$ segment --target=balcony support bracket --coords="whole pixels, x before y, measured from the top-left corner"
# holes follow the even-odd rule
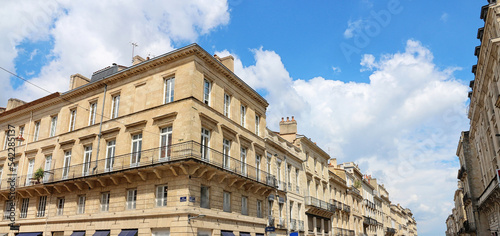
[[[119,184],[117,179],[113,176],[110,176],[110,178],[115,185],[118,185]],[[103,184],[101,183],[100,183],[101,185]]]
[[[229,185],[228,187],[230,187],[234,185],[238,180],[236,177],[234,180],[233,178],[233,180]]]
[[[147,177],[145,173],[143,172],[138,171],[137,173],[143,181],[146,181]]]
[[[159,180],[160,178],[161,180],[161,175],[156,168],[155,170],[154,168],[153,172]],[[177,176],[176,172],[174,175]],[[171,169],[174,167],[170,167]]]
[[[91,181],[87,180],[85,180],[85,182],[89,187],[91,189],[94,187]]]
[[[74,182],[74,184],[80,191],[83,190],[83,189],[80,183],[76,182]]]
[[[179,166],[181,170],[182,170],[185,175],[189,174],[188,173],[185,167],[183,167],[185,166],[181,164],[180,166]]]
[[[72,191],[67,184],[63,184],[63,185],[69,192],[73,192]]]
[[[206,168],[204,168],[198,176],[198,178],[200,178],[209,170]]]
[[[132,182],[129,176],[125,174],[123,174],[123,176],[127,181],[128,183],[132,183]]]
[[[38,188],[33,189],[38,193],[39,196],[42,196],[43,195],[39,190]]]
[[[99,178],[97,178],[97,180],[102,187],[106,187],[106,185],[103,179]],[[126,179],[128,180],[127,176]],[[124,176],[126,176],[125,174]],[[130,181],[129,182],[130,184]]]

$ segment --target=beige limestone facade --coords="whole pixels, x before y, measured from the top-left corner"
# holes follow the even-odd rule
[[[297,121],[293,118],[281,119],[279,132],[267,129],[266,118],[267,101],[233,73],[234,58],[213,56],[197,45],[193,44],[151,59],[136,56],[132,65],[128,67],[115,64],[94,73],[90,79],[80,74],[71,75],[69,91],[52,94],[28,103],[15,99],[10,99],[7,107],[0,112],[0,139],[3,145],[0,155],[0,209],[4,216],[0,222],[0,233],[23,236],[146,235],[164,236],[171,235],[240,235],[244,236],[283,235],[395,235],[388,232],[388,220],[411,229],[414,218],[404,209],[390,207],[389,193],[373,179],[365,177],[354,163],[339,164],[309,138],[297,133]],[[10,201],[10,186],[15,188],[15,199]],[[10,230],[11,217],[20,230]]]
[[[480,17],[484,22],[484,26],[478,29],[477,37],[481,44],[476,47],[474,54],[478,57],[477,64],[472,67],[474,78],[470,83],[471,90],[469,94],[470,102],[468,110],[468,117],[470,121],[469,131],[462,132],[456,153],[460,162],[460,168],[457,175],[461,185],[457,190],[462,197],[454,196],[455,208],[446,223],[448,228],[446,232],[450,235],[500,235],[500,184],[497,171],[500,167],[500,131],[498,127],[500,107],[500,83],[498,79],[500,75],[498,56],[500,52],[500,27],[499,22],[500,4],[495,0],[490,0],[481,8]]]

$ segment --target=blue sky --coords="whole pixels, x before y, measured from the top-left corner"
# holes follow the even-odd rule
[[[77,73],[90,77],[92,73],[115,62],[127,66],[131,64],[131,42],[139,43],[135,53],[144,57],[158,55],[195,42],[211,53],[235,55],[235,73],[268,100],[267,125],[276,131],[280,118],[294,115],[299,123],[299,132],[309,136],[339,162],[352,161],[358,163],[364,172],[378,178],[390,192],[393,203],[398,202],[412,210],[418,222],[419,235],[442,235],[446,228],[445,221],[453,206],[453,195],[456,188],[458,161],[455,154],[460,132],[469,128],[466,114],[468,83],[474,78],[470,68],[477,60],[473,53],[480,40],[476,39],[477,29],[485,25],[479,17],[481,7],[486,1],[457,0],[451,4],[445,1],[389,0],[317,1],[203,0],[167,1],[158,0],[113,2],[93,0],[83,2],[50,0],[30,2],[26,1],[6,2],[0,10],[0,33],[6,37],[0,38],[0,65],[53,92],[67,91],[70,75]],[[8,98],[14,97],[29,101],[48,94],[0,71],[0,106],[5,106]]]

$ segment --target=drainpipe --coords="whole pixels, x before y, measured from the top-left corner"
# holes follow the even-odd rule
[[[102,132],[102,126],[104,109],[106,96],[107,88],[107,84],[104,84],[103,101],[101,114],[101,118],[99,128],[98,140],[96,157],[95,164],[95,166],[92,171],[92,174],[95,174],[95,172],[98,166],[98,160],[100,147]]]

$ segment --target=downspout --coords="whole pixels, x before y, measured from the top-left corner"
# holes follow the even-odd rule
[[[98,140],[96,158],[95,162],[95,166],[92,170],[92,174],[95,174],[95,172],[98,166],[98,159],[99,155],[100,147],[102,132],[102,126],[104,109],[106,96],[107,88],[107,84],[104,84],[103,102],[102,106],[101,117],[99,128]]]

